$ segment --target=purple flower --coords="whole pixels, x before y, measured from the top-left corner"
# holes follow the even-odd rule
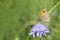
[[[42,38],[40,37],[46,36],[47,33],[50,33],[47,27],[46,26],[46,25],[38,23],[34,26],[33,26],[31,30],[30,31],[29,35],[32,35],[35,39],[36,36]]]

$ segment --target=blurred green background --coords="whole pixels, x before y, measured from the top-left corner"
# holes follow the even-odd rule
[[[37,16],[38,18],[39,13],[43,8],[47,8],[48,12],[59,0],[0,0],[0,40],[33,40],[37,40],[39,39],[34,39],[31,37],[29,37],[29,39],[28,38],[28,34],[30,29],[30,25],[33,24],[34,24],[34,21],[35,23]],[[49,40],[56,40],[60,40],[60,4],[50,13],[51,19],[49,28],[51,32],[51,33],[50,37],[49,37],[41,39],[44,40],[48,40],[48,39],[49,38]]]

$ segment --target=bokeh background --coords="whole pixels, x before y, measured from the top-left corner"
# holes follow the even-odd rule
[[[28,33],[29,33],[31,27],[29,27],[33,24],[35,24],[36,20],[38,17],[39,13],[43,8],[47,8],[48,12],[58,1],[59,3],[60,0],[0,0],[0,40],[37,40],[40,38],[35,39],[31,37],[28,37]],[[51,33],[50,37],[49,37],[41,39],[44,40],[48,40],[48,39],[49,38],[49,40],[56,40],[60,40],[60,4],[50,13],[51,19],[49,28]]]

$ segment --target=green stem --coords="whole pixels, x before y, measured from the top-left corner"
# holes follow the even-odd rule
[[[60,4],[60,0],[54,7],[52,7],[48,13],[50,13]]]
[[[29,34],[27,40],[29,40],[30,36]]]

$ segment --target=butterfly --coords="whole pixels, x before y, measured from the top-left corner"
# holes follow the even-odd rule
[[[45,23],[46,22],[50,22],[50,16],[47,10],[44,8],[42,11],[41,9],[41,13],[40,11],[37,21],[38,19],[38,23],[39,21]],[[30,26],[33,27],[35,25],[33,24]]]
[[[39,14],[39,19],[38,17],[39,21],[47,22],[50,22],[50,16],[47,10],[45,9],[41,10],[41,12]]]

